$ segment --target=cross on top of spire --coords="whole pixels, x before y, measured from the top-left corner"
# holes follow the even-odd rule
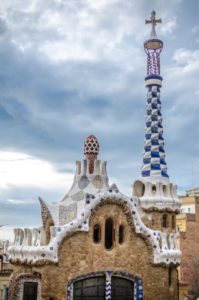
[[[154,10],[151,12],[151,16],[149,20],[145,20],[145,24],[150,24],[151,22],[152,28],[152,32],[151,30],[150,38],[157,38],[157,36],[156,32],[155,27],[157,23],[161,23],[163,21],[160,19],[156,19],[156,12]]]

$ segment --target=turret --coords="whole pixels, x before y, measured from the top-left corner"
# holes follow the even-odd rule
[[[180,202],[177,197],[176,191],[177,187],[170,182],[169,179],[165,157],[163,130],[160,95],[160,91],[162,84],[162,78],[160,74],[160,57],[163,47],[163,43],[157,36],[155,26],[156,28],[157,23],[161,23],[161,19],[156,19],[156,15],[155,11],[152,11],[150,19],[145,21],[146,24],[151,24],[152,28],[149,38],[144,43],[144,49],[147,55],[147,75],[145,78],[145,82],[147,90],[146,117],[145,136],[144,145],[143,160],[141,170],[141,175],[140,179],[135,181],[133,185],[133,195],[138,198],[143,209],[150,210],[167,210],[178,211],[180,207]]]

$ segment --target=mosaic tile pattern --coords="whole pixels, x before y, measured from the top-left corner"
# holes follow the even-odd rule
[[[96,193],[96,195],[88,194],[86,196],[86,201],[84,211],[80,217],[65,225],[61,226],[51,226],[51,239],[49,244],[44,246],[37,243],[37,246],[24,246],[22,232],[17,230],[15,233],[21,235],[16,237],[16,241],[21,240],[21,244],[16,244],[8,248],[9,255],[13,262],[19,260],[22,262],[33,263],[45,261],[57,262],[59,261],[58,254],[59,246],[63,239],[71,235],[72,232],[82,231],[89,232],[89,219],[93,211],[98,205],[102,205],[104,203],[114,203],[120,205],[124,205],[131,215],[132,222],[134,223],[136,233],[139,233],[142,238],[147,238],[153,250],[154,262],[156,264],[163,264],[168,265],[172,263],[175,264],[179,264],[181,259],[181,254],[176,241],[178,233],[166,233],[148,228],[143,222],[140,215],[139,199],[127,197],[120,193],[116,185],[112,185],[107,192]]]
[[[156,85],[148,87],[147,102],[146,123],[145,134],[144,153],[143,158],[142,175],[143,177],[158,176],[167,177],[168,179],[167,168],[165,158],[164,141],[163,134],[162,117],[161,110],[160,91],[160,87]]]
[[[76,218],[77,212],[77,204],[75,203],[73,204],[71,204],[67,206],[63,205],[60,205],[59,214],[59,224],[62,225],[66,224],[70,222]]]

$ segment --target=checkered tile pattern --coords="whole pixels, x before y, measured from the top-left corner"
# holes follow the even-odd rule
[[[161,110],[160,91],[160,87],[156,85],[152,85],[148,87],[147,102],[146,124],[145,133],[144,154],[143,158],[142,175],[143,177],[156,176],[168,177],[167,170],[167,166],[165,160],[164,142],[163,133],[162,119]]]

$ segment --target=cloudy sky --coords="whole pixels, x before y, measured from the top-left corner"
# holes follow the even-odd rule
[[[171,181],[176,183],[180,194],[184,193],[186,189],[199,185],[199,12],[199,0],[169,0],[165,1],[151,0],[8,0],[0,2],[0,223],[21,226],[32,226],[40,224],[40,209],[37,196],[43,197],[48,202],[59,201],[71,185],[75,168],[75,160],[83,158],[83,140],[91,133],[96,135],[100,142],[100,158],[108,161],[108,170],[111,183],[115,181],[121,191],[130,195],[132,182],[140,176],[144,137],[146,90],[144,86],[144,79],[146,72],[146,58],[143,48],[143,43],[150,33],[150,26],[143,23],[153,9],[157,10],[157,16],[163,19],[162,25],[157,26],[158,35],[164,42],[164,50],[161,57],[161,73],[164,79],[161,97],[162,103],[166,158]]]

